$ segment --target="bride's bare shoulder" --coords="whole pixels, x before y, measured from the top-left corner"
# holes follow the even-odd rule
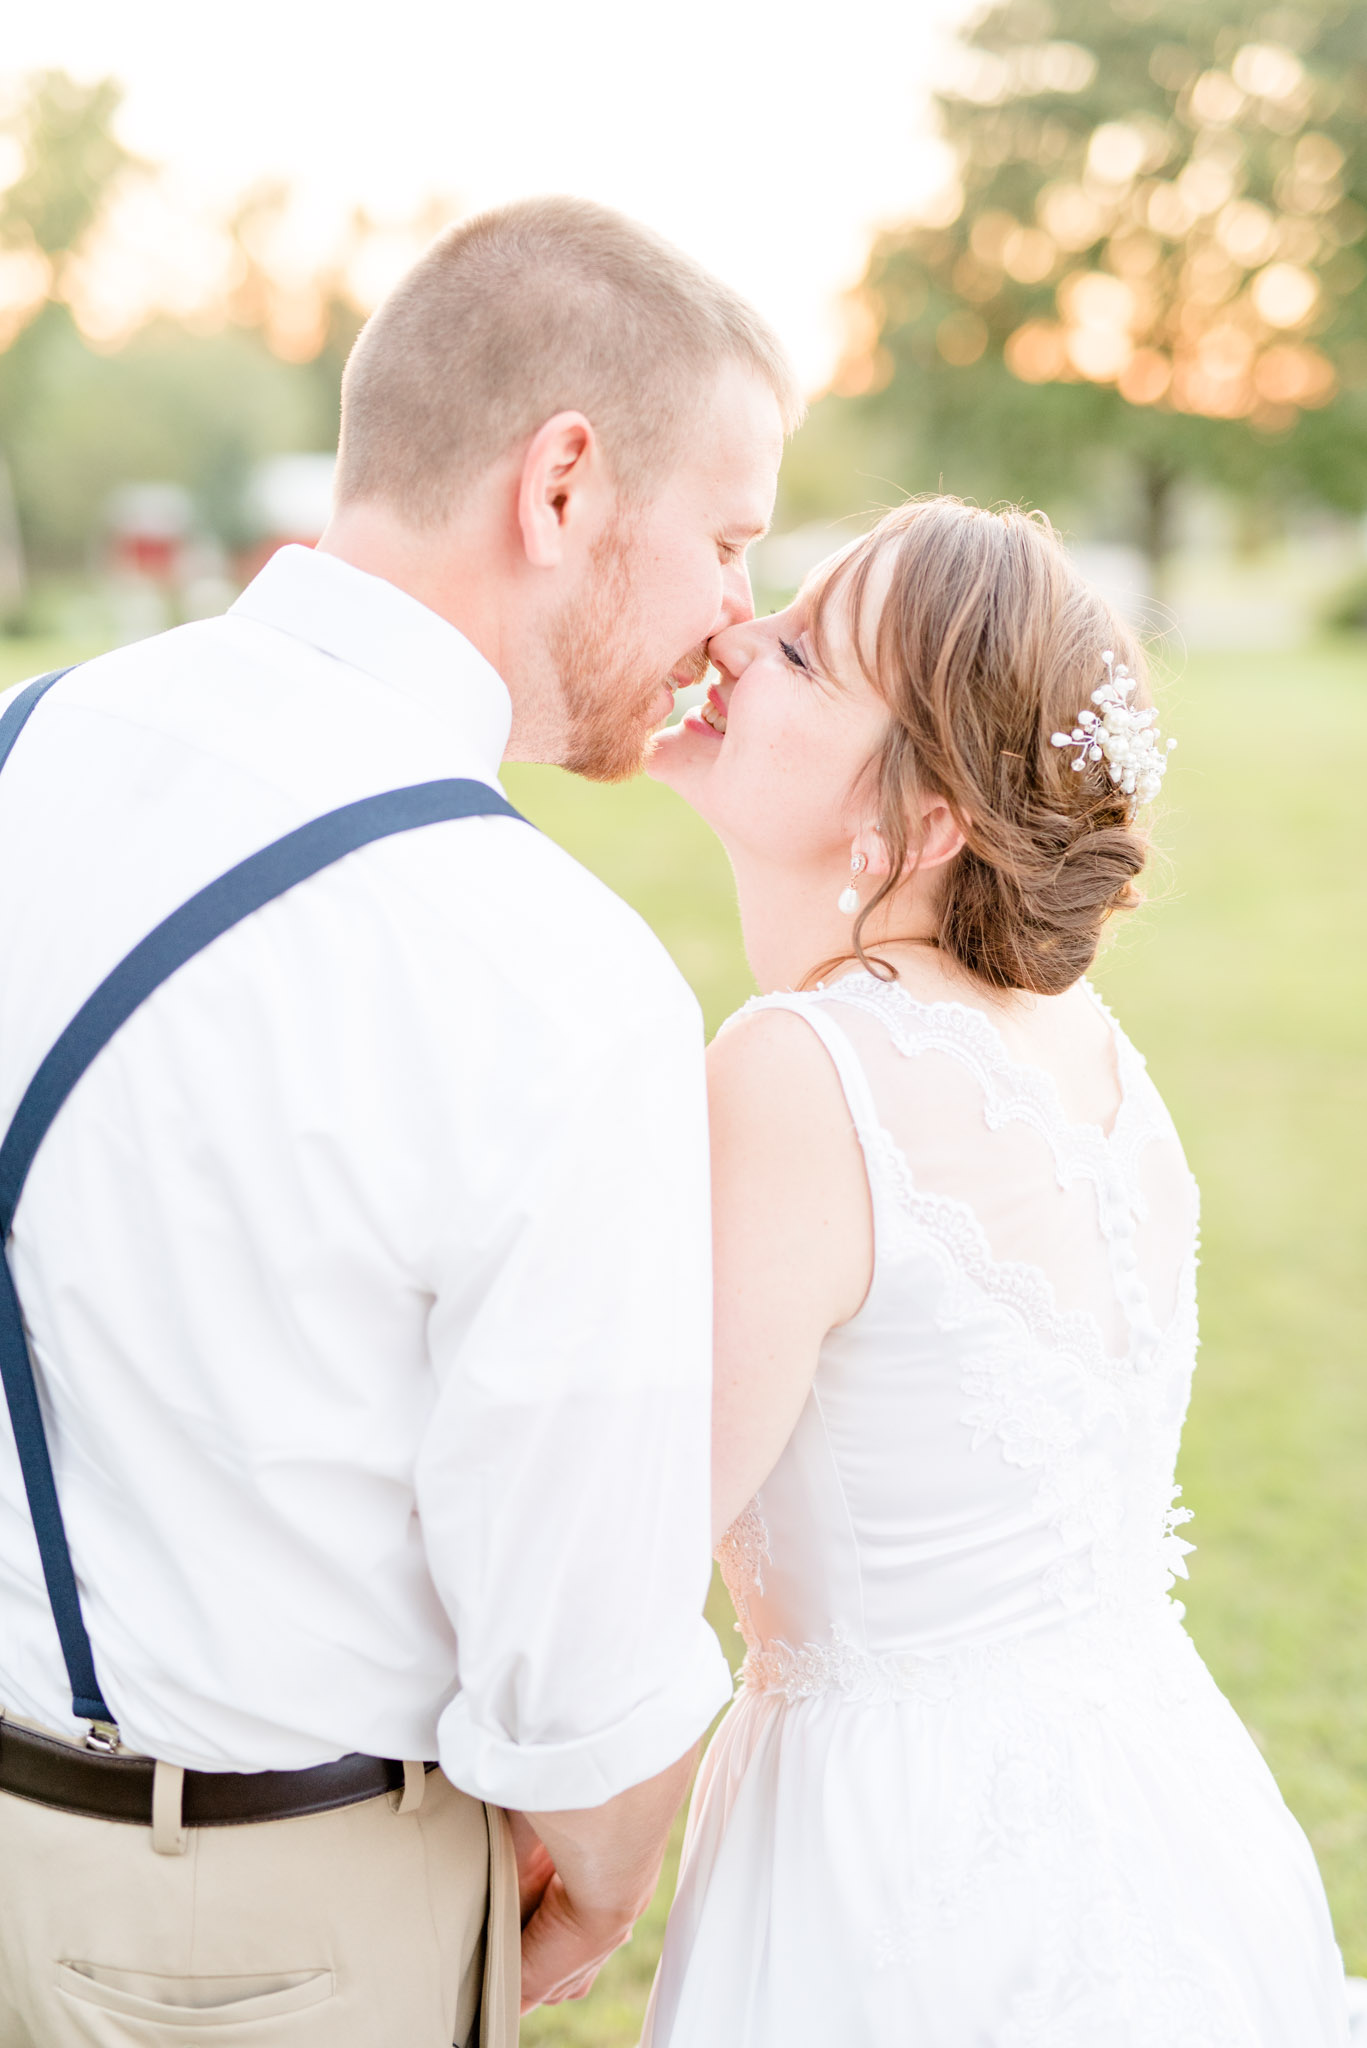
[[[739,1010],[723,1024],[707,1051],[709,1079],[714,1088],[740,1090],[800,1119],[815,1109],[818,1114],[823,1100],[839,1101],[844,1099],[834,1065],[816,1030],[808,1023],[803,1007],[756,1003]]]
[[[718,1287],[730,1296],[739,1289],[771,1318],[782,1301],[785,1315],[804,1317],[811,1344],[803,1354],[812,1365],[822,1335],[854,1314],[869,1291],[873,1253],[872,1205],[867,1176],[852,1116],[831,1054],[799,1009],[757,1006],[737,1015],[718,1035],[708,1053]]]
[[[829,1185],[832,1172],[844,1172],[854,1182],[864,1178],[849,1107],[832,1056],[800,1007],[756,1005],[737,1013],[722,1028],[708,1050],[708,1084],[715,1138],[764,1152],[770,1171],[794,1174],[802,1181],[820,1180]]]

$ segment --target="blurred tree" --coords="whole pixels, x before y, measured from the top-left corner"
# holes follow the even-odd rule
[[[254,188],[243,197],[229,225],[238,260],[238,277],[229,302],[229,316],[236,325],[263,334],[274,356],[304,368],[321,414],[321,447],[334,445],[338,428],[341,380],[346,361],[364,320],[349,274],[374,229],[364,209],[354,209],[341,245],[330,262],[312,266],[306,276],[284,283],[271,245],[285,223],[291,197],[288,185],[272,182]]]
[[[8,454],[30,564],[37,573],[86,567],[112,490],[128,482],[180,482],[191,492],[200,522],[232,548],[252,537],[243,519],[246,491],[254,466],[267,453],[328,447],[335,432],[335,390],[307,364],[284,363],[272,353],[262,331],[228,327],[217,333],[192,333],[170,320],[155,320],[114,354],[91,349],[62,307],[34,353],[21,415],[9,416],[0,400],[0,441]],[[6,361],[0,357],[0,392]]]
[[[243,492],[255,463],[266,453],[330,447],[335,439],[341,367],[362,317],[345,297],[341,272],[304,280],[293,292],[272,276],[257,251],[253,232],[282,213],[289,195],[273,189],[249,195],[228,229],[238,255],[238,282],[218,332],[192,332],[168,318],[154,319],[115,352],[93,346],[82,333],[69,298],[79,296],[78,260],[101,231],[111,203],[129,176],[148,171],[113,133],[122,91],[112,79],[87,86],[48,71],[29,79],[1,126],[19,142],[22,169],[0,196],[0,475],[10,478],[26,554],[39,572],[85,566],[111,489],[129,481],[176,481],[190,488],[204,523],[232,546],[242,540]],[[19,583],[13,539],[6,549],[0,609],[12,612]]]
[[[358,208],[322,262],[291,218],[292,194],[282,185],[263,185],[245,194],[231,219],[207,230],[225,236],[232,274],[219,303],[202,307],[186,322],[146,313],[141,327],[115,348],[82,332],[81,317],[92,327],[86,264],[128,179],[153,173],[124,147],[114,132],[122,90],[112,79],[85,86],[58,72],[43,72],[26,81],[0,125],[19,145],[20,169],[0,195],[0,501],[9,477],[18,518],[0,518],[0,615],[12,610],[22,581],[15,530],[38,573],[86,565],[112,488],[129,482],[171,482],[189,487],[202,523],[231,547],[246,540],[246,485],[263,455],[335,446],[342,369],[368,305],[457,209],[435,197],[410,220],[382,225]]]
[[[140,164],[116,138],[112,128],[123,93],[112,79],[84,86],[61,72],[48,71],[31,76],[0,124],[19,146],[20,170],[0,198],[0,460],[13,500],[8,612],[22,585],[20,535],[28,551],[43,554],[42,520],[36,537],[30,517],[32,470],[51,479],[64,451],[57,445],[40,456],[32,445],[34,421],[52,362],[83,351],[64,297],[70,267],[99,223],[116,188]],[[89,523],[89,502],[80,525]]]
[[[129,171],[145,168],[117,139],[112,129],[123,91],[111,78],[85,86],[56,70],[33,76],[5,126],[19,143],[24,167],[0,197],[0,245],[36,254],[50,266],[54,296],[61,293],[66,266],[98,223],[112,193]]]
[[[72,337],[71,320],[62,298],[69,268],[99,221],[115,188],[137,163],[112,132],[122,92],[111,79],[85,87],[58,71],[32,76],[0,125],[19,145],[20,169],[0,197],[0,454],[11,512],[6,556],[7,614],[23,588],[22,542],[29,540],[22,442],[46,359]]]
[[[898,485],[997,494],[1109,496],[1115,521],[1146,548],[1157,583],[1170,545],[1173,487],[1188,476],[1218,483],[1246,499],[1304,495],[1354,511],[1367,503],[1367,306],[1358,246],[1367,230],[1367,165],[1359,138],[1367,103],[1367,0],[1292,0],[1256,15],[1245,0],[1001,0],[968,33],[938,100],[958,179],[937,213],[879,239],[851,310],[860,329],[824,410],[838,408]]]

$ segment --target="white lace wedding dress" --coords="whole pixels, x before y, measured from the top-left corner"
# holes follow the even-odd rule
[[[722,1564],[748,1647],[741,1693],[707,1754],[694,1798],[680,1883],[642,2048],[1339,2048],[1348,2041],[1343,1975],[1316,1863],[1256,1747],[1198,1659],[1167,1590],[1184,1568],[1173,1472],[1194,1362],[1197,1196],[1170,1120],[1138,1054],[1115,1030],[1122,1103],[1111,1132],[1068,1122],[1050,1076],[1012,1061],[986,1013],[953,1003],[930,1005],[862,973],[813,994],[765,998],[806,1018],[834,1059],[867,1161],[877,1242],[873,1285],[860,1313],[826,1340],[811,1393],[781,1461],[723,1545]]]

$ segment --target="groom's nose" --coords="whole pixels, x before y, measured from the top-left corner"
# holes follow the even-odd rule
[[[722,604],[713,635],[750,620],[754,617],[754,603],[748,564],[743,560],[726,566],[723,572],[723,587]]]

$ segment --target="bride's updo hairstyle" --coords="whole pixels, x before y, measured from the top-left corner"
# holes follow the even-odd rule
[[[934,944],[992,988],[1054,994],[1069,988],[1091,965],[1107,918],[1140,902],[1135,884],[1148,848],[1134,820],[1134,801],[1108,780],[1100,763],[1075,773],[1072,752],[1050,744],[1053,732],[1070,730],[1108,674],[1101,657],[1108,649],[1144,683],[1145,667],[1137,640],[1075,568],[1043,514],[985,511],[939,495],[906,503],[836,559],[810,592],[809,634],[820,665],[830,673],[825,646],[835,606],[848,618],[863,674],[892,713],[887,739],[870,765],[890,872],[855,921],[852,950],[869,971],[887,973],[886,965],[865,953],[862,930],[916,862],[910,824],[920,796],[933,792],[946,800],[967,843],[943,871]],[[875,623],[869,585],[875,574],[887,587]]]

